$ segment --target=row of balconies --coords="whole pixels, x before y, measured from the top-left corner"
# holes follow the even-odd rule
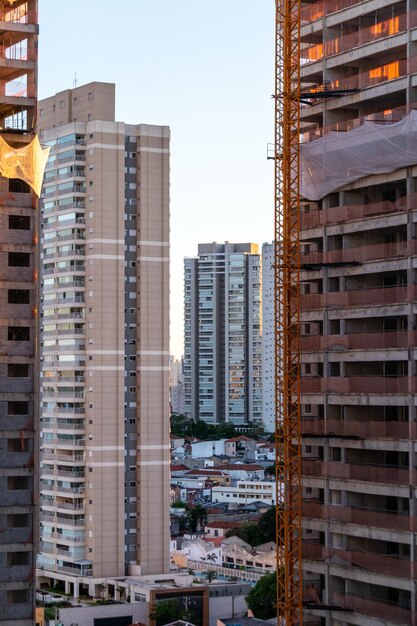
[[[417,344],[417,331],[404,331],[380,332],[360,332],[341,335],[310,335],[301,337],[301,349],[303,353],[308,352],[328,351],[330,348],[338,350],[355,350],[388,349],[392,348],[403,349],[408,348]]]
[[[70,250],[61,251],[56,248],[50,249],[52,248],[46,248],[47,252],[44,253],[43,256],[44,261],[49,261],[55,258],[60,258],[58,259],[73,257],[85,257],[85,246],[80,246],[79,248]]]
[[[325,505],[318,502],[305,501],[303,504],[303,520],[322,520],[334,522],[342,522],[348,524],[359,525],[371,528],[378,528],[401,532],[417,532],[417,518],[412,516],[399,514],[398,512],[391,512],[357,508],[339,505]]]
[[[41,532],[42,538],[46,541],[50,541],[55,540],[61,543],[66,544],[66,543],[70,544],[74,543],[85,544],[85,535],[83,534],[80,536],[74,536],[64,535],[61,533],[55,532],[49,533],[44,528]]]
[[[390,377],[376,376],[367,376],[358,376],[344,377],[336,376],[325,378],[320,376],[304,377],[301,382],[301,389],[303,394],[314,393],[338,393],[361,394],[417,394],[417,377],[413,376]]]
[[[314,478],[342,479],[381,484],[394,485],[407,485],[416,484],[417,476],[417,471],[393,467],[370,465],[363,464],[359,465],[348,463],[343,463],[332,461],[321,461],[304,459],[302,468],[303,476]]]
[[[41,497],[40,503],[42,507],[46,507],[54,509],[63,510],[71,510],[79,512],[85,511],[85,501],[80,502],[68,501],[59,501],[55,498],[56,499],[49,499]]]
[[[78,216],[74,217],[70,217],[64,220],[62,219],[54,219],[50,218],[49,222],[43,222],[43,231],[47,231],[50,229],[56,229],[58,226],[61,229],[75,225],[81,225],[81,226],[85,225],[85,218],[82,216]]]
[[[41,427],[46,430],[50,429],[58,431],[62,430],[69,431],[85,431],[84,419],[80,422],[70,421],[69,420],[65,422],[59,420],[43,419],[41,421]]]
[[[46,476],[56,477],[54,476],[61,477],[66,477],[70,478],[74,480],[83,480],[85,477],[85,473],[84,469],[80,470],[70,470],[56,469],[55,467],[51,467],[43,465],[40,471],[42,477],[48,477]],[[42,459],[45,460],[45,458]]]
[[[357,420],[359,419],[350,420],[326,419],[316,417],[310,418],[303,417],[301,424],[301,429],[304,436],[325,436],[330,434],[343,437],[357,437],[369,439],[389,438],[390,439],[417,439],[417,422],[397,421]]]
[[[303,230],[311,228],[318,228],[330,224],[343,224],[347,222],[371,218],[414,210],[417,205],[417,193],[412,193],[394,202],[388,201],[382,201],[365,204],[358,204],[339,206],[328,208],[319,209],[316,203],[309,203],[309,210],[301,213],[301,226]]]
[[[302,24],[311,22],[319,19],[329,14],[358,4],[363,0],[319,0],[312,3],[304,3],[301,12],[301,22]]]
[[[341,549],[334,547],[326,547],[317,543],[303,542],[303,559],[306,561],[310,560],[315,561],[325,562],[329,559],[338,559],[339,567],[342,561],[346,566],[359,568],[365,571],[369,571],[390,576],[413,579],[417,576],[417,562],[405,558],[401,558],[372,553]]]
[[[380,259],[385,261],[391,258],[400,256],[404,257],[417,255],[417,240],[411,241],[400,241],[389,243],[368,244],[364,242],[360,245],[354,247],[350,247],[322,252],[316,252],[299,255],[301,264],[345,263],[357,262],[361,263]]]
[[[56,447],[68,447],[66,446],[73,447],[85,447],[85,440],[81,439],[68,437],[64,439],[56,437],[54,438],[43,439],[41,442],[41,445],[47,447],[53,446]]]
[[[348,594],[333,593],[331,597],[331,603],[336,606],[344,608],[350,613],[360,614],[364,616],[364,621],[361,623],[366,623],[367,616],[379,619],[384,623],[405,624],[414,624],[416,620],[416,612],[410,609],[404,608],[394,603],[385,602],[381,599],[362,597],[358,595]]]
[[[78,272],[85,272],[85,267],[84,263],[70,263],[63,267],[55,266],[42,269],[42,276],[50,276],[56,274],[64,274],[68,273],[72,274]]]
[[[42,451],[42,460],[48,461],[52,461],[62,463],[67,463],[71,465],[76,464],[84,463],[85,459],[83,454],[71,454],[63,455],[59,453],[53,453]]]
[[[85,527],[85,522],[84,518],[71,518],[63,517],[50,511],[41,511],[40,516],[40,521],[53,524],[59,526],[81,527]]]
[[[351,52],[354,48],[396,35],[416,26],[417,22],[417,15],[415,11],[407,15],[403,13],[377,22],[370,26],[359,29],[354,32],[329,39],[325,41],[311,45],[305,45],[301,51],[302,67],[304,68],[306,64],[346,52]]]
[[[400,285],[401,286],[377,287],[339,292],[305,294],[301,296],[301,310],[304,312],[310,310],[332,307],[364,306],[369,305],[384,305],[414,302],[417,298],[417,285],[404,286]]]

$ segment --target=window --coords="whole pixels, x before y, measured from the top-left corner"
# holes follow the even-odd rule
[[[28,452],[29,450],[29,439],[17,438],[13,439],[8,439],[7,442],[8,452],[15,453],[24,452]]]
[[[10,215],[9,218],[9,229],[30,230],[30,217],[26,216]]]
[[[27,326],[20,327],[10,326],[8,329],[8,341],[30,341],[30,328]]]
[[[8,377],[11,378],[27,378],[29,375],[29,365],[27,364],[20,364],[14,363],[16,364],[8,364]]]
[[[30,304],[30,290],[10,289],[8,292],[8,303],[13,304]]]
[[[9,491],[20,490],[28,490],[30,485],[29,480],[29,476],[9,476],[7,479],[7,488]]]
[[[8,514],[7,517],[7,528],[28,528],[30,524],[29,521],[29,515],[25,514]]]
[[[26,589],[19,589],[17,590],[8,590],[7,593],[7,600],[8,604],[12,605],[19,604],[23,604],[28,603],[28,590]]]
[[[28,415],[29,411],[29,406],[28,402],[24,401],[9,401],[8,404],[8,415]]]
[[[8,252],[8,265],[11,267],[30,267],[30,253],[12,252]]]
[[[18,551],[20,552],[7,552],[7,566],[11,566],[30,565],[30,552]]]

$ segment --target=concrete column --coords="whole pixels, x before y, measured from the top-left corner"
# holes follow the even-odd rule
[[[71,594],[71,585],[70,581],[65,580],[64,582],[65,586],[65,594]]]
[[[77,580],[75,580],[73,586],[74,591],[73,593],[74,599],[78,600],[79,598],[79,581]]]

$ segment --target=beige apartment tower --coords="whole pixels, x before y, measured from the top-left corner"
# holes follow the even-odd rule
[[[41,265],[42,269],[41,338],[41,548],[38,563],[39,575],[65,582],[67,589],[78,595],[80,586],[95,578],[166,572],[169,567],[169,129],[163,126],[133,125],[115,122],[115,89],[113,84],[90,83],[39,102],[39,124],[42,141],[51,147],[42,196]]]

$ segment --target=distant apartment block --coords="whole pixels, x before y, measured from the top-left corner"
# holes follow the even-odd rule
[[[185,410],[184,399],[184,385],[183,364],[184,366],[183,358],[179,359],[171,356],[169,366],[170,367],[169,374],[170,400],[170,404],[171,414],[178,414],[183,415]]]
[[[275,429],[275,337],[274,314],[275,297],[274,290],[274,243],[264,243],[262,247],[262,385],[263,407],[263,421],[266,432],[273,432]]]
[[[200,419],[210,423],[229,422],[236,424],[244,424],[250,421],[260,423],[262,419],[262,370],[261,366],[262,350],[261,344],[262,322],[261,299],[261,258],[256,243],[227,243],[198,244],[198,257],[185,259],[184,296],[185,318],[184,373],[185,413],[194,420]]]
[[[36,438],[38,422],[36,335],[37,295],[37,259],[36,248],[38,225],[38,203],[34,192],[21,178],[11,179],[0,177],[0,291],[1,309],[0,332],[0,607],[0,626],[32,626],[35,622],[35,594],[34,559],[38,537],[38,471],[38,444]],[[25,148],[35,137],[36,127],[38,15],[36,0],[0,2],[1,42],[0,59],[1,94],[0,99],[0,139],[15,149]],[[36,169],[32,161],[29,167]]]
[[[41,273],[43,284],[41,309],[41,543],[38,564],[40,580],[62,580],[74,594],[93,577],[123,576],[130,571],[141,574],[162,573],[169,569],[169,283],[169,129],[164,126],[115,122],[115,87],[111,84],[93,83],[53,95],[39,103],[40,134],[51,149],[42,196]]]

